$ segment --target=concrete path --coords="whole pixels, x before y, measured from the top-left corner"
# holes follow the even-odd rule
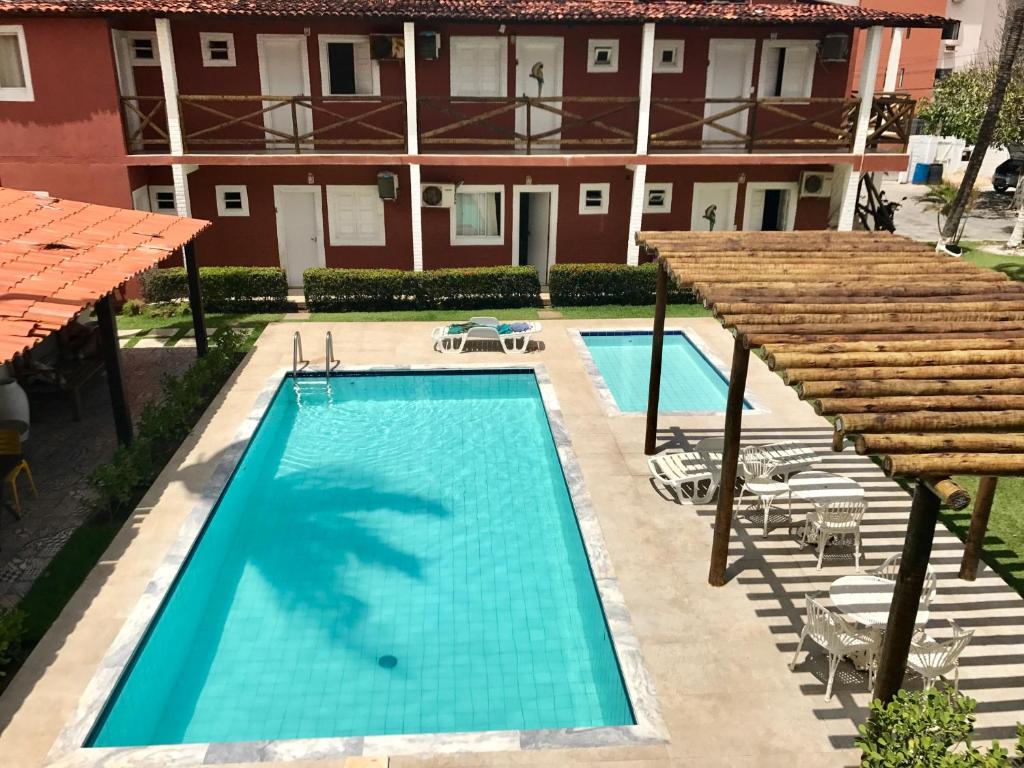
[[[888,200],[901,202],[902,206],[895,215],[897,233],[919,241],[935,243],[939,235],[935,211],[920,200],[928,191],[928,187],[923,185],[901,184],[894,181],[885,181],[881,187]],[[1013,229],[1015,212],[1011,209],[1013,193],[996,193],[988,183],[979,186],[980,192],[979,199],[973,212],[967,221],[963,241],[990,241],[1006,243]]]

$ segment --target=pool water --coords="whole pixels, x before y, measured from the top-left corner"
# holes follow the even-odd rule
[[[170,595],[88,742],[96,747],[344,736],[625,725],[634,722],[533,371],[335,376],[330,395],[304,393],[298,406],[289,379],[281,386]]]
[[[664,340],[659,412],[716,412],[725,410],[728,387],[727,379],[714,367],[681,331],[665,331]],[[620,411],[627,413],[643,413],[647,410],[652,344],[652,333],[640,331],[595,331],[581,334],[591,356]]]

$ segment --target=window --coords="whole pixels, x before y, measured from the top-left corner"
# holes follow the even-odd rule
[[[485,37],[451,36],[450,41],[450,89],[452,97],[505,97],[507,93],[507,40],[503,37]]]
[[[247,188],[243,185],[216,185],[215,190],[218,215],[222,217],[246,217],[250,215]]]
[[[744,231],[786,231],[794,229],[799,185],[794,182],[752,182],[747,184],[744,217]]]
[[[456,190],[455,201],[451,216],[452,227],[451,236],[452,245],[503,245],[504,186],[464,185]]]
[[[644,213],[667,213],[671,212],[672,197],[672,183],[649,183],[645,184]]]
[[[759,96],[764,97],[809,98],[812,91],[813,76],[817,50],[817,44],[813,41],[764,41],[759,82]]]
[[[961,21],[956,19],[947,19],[942,26],[941,40],[955,41],[960,39],[961,25]]]
[[[319,40],[321,80],[323,96],[340,95],[366,95],[375,96],[380,94],[378,63],[371,59],[369,37],[362,36],[320,35]]]
[[[202,59],[204,67],[232,67],[236,65],[233,33],[207,33],[200,33],[200,40],[202,51]]]
[[[150,210],[153,212],[162,213],[177,214],[177,210],[173,186],[161,186],[149,185]]]
[[[385,246],[385,218],[383,201],[379,197],[378,186],[374,185],[327,185],[328,225],[330,244],[338,246],[362,245],[367,246]]]
[[[128,45],[130,56],[130,63],[134,66],[160,66],[156,32],[133,32],[128,34]]]
[[[934,79],[936,83],[950,76],[953,72],[953,68],[940,68],[935,70],[935,74]]]
[[[681,73],[683,69],[683,56],[684,44],[682,40],[656,40],[654,44],[654,62],[653,71],[659,73]]]
[[[23,27],[19,25],[0,26],[0,101],[32,101],[34,98],[31,80],[27,50]]]
[[[596,184],[580,184],[579,213],[584,215],[591,214],[608,214],[609,202],[610,184],[606,183],[598,183]]]
[[[588,62],[587,69],[588,73],[613,72],[618,72],[618,59],[619,41],[612,39],[593,39],[588,41]]]

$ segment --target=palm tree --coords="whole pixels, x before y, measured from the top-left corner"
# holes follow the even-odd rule
[[[955,185],[949,182],[942,182],[937,184],[929,185],[929,190],[920,199],[926,206],[935,210],[937,218],[937,225],[940,235],[945,235],[944,230],[957,199],[960,189]],[[976,203],[978,192],[972,188],[965,206],[962,221],[954,235],[948,239],[948,243],[955,246],[962,238],[967,219]]]

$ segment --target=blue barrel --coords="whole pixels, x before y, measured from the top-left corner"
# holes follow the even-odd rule
[[[923,163],[917,163],[914,168],[912,179],[912,183],[915,184],[923,185],[928,183],[930,169],[929,164]]]

